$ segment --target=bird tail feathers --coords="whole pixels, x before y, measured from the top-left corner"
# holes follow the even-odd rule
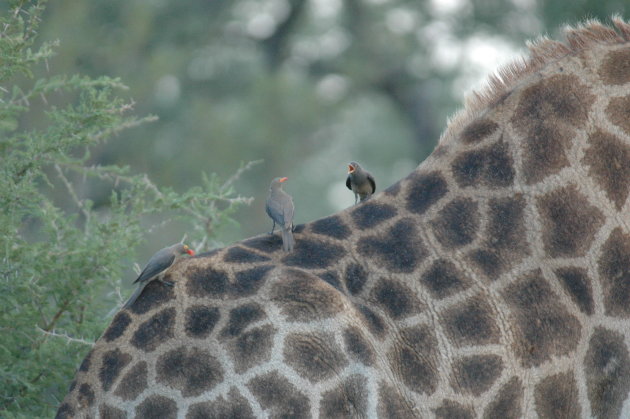
[[[141,294],[148,281],[146,281],[139,284],[134,292],[124,305],[122,309],[127,309],[131,307],[131,306]]]
[[[289,252],[293,250],[294,244],[294,240],[293,235],[291,231],[291,227],[290,226],[287,228],[283,228],[282,231],[283,251]]]

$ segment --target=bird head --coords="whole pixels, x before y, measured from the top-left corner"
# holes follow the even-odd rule
[[[183,247],[183,251],[191,256],[194,256],[195,254],[194,250],[190,249],[189,246],[184,244]]]
[[[348,174],[354,173],[359,167],[359,164],[356,162],[350,162],[348,165]]]
[[[282,183],[288,180],[288,177],[275,177],[271,182],[270,186],[270,190],[280,189],[282,187]]]

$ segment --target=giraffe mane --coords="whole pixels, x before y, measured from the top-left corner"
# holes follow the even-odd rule
[[[563,29],[564,42],[552,40],[546,36],[540,36],[537,40],[525,42],[530,55],[524,57],[520,57],[509,63],[504,65],[489,76],[484,86],[478,90],[474,90],[464,98],[464,107],[447,120],[447,127],[440,137],[438,144],[445,144],[448,138],[456,138],[463,128],[470,122],[484,113],[489,111],[504,99],[506,95],[513,90],[516,85],[522,83],[526,77],[539,71],[546,66],[568,55],[575,55],[590,48],[594,44],[619,44],[630,40],[630,23],[625,21],[618,15],[612,15],[611,20],[617,30],[604,25],[597,19],[588,19],[575,26],[565,25]]]

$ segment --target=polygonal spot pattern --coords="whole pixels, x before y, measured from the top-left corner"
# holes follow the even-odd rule
[[[290,321],[310,322],[314,320],[332,317],[343,309],[343,302],[342,295],[334,288],[324,281],[315,276],[302,271],[291,269],[277,282],[273,286],[270,293],[271,299],[280,309],[282,314]]]
[[[391,317],[396,320],[416,314],[423,310],[423,306],[417,298],[412,290],[401,282],[391,279],[381,279],[374,287],[370,293],[371,299],[376,305],[380,307]]]
[[[256,376],[247,383],[247,387],[254,396],[263,409],[265,414],[270,417],[277,418],[283,417],[288,418],[310,418],[310,400],[285,378],[281,376],[276,370],[268,373]]]
[[[361,229],[366,229],[373,228],[385,221],[393,217],[398,213],[394,206],[374,201],[367,201],[356,207],[356,209],[352,210],[350,215],[357,227]]]
[[[173,282],[171,277],[168,273],[163,276],[162,281],[152,280],[146,285],[136,300],[131,306],[131,311],[137,314],[143,314],[161,306],[174,299],[175,297],[174,287],[167,284]]]
[[[603,224],[604,218],[600,210],[590,204],[586,198],[579,192],[575,186],[571,185],[566,187],[554,190],[538,198],[537,206],[542,226],[542,236],[545,250],[550,257],[574,257],[583,256],[590,248],[597,232]]]
[[[177,405],[175,401],[162,395],[155,394],[148,397],[137,406],[135,412],[135,417],[140,418],[147,418],[173,419],[177,418]]]
[[[521,419],[522,415],[523,391],[521,382],[519,378],[513,377],[501,388],[495,398],[487,406],[483,416],[484,419],[493,419],[497,418],[506,419]]]
[[[444,330],[453,343],[458,347],[499,343],[500,333],[495,321],[496,316],[489,303],[479,295],[468,299],[450,308],[442,315]]]
[[[108,405],[104,403],[99,406],[99,413],[101,418],[114,419],[127,419],[127,414],[122,410],[113,406]]]
[[[120,373],[125,366],[128,365],[132,358],[130,354],[124,353],[118,348],[108,351],[103,354],[101,365],[99,372],[99,377],[102,386],[105,391],[109,391],[113,383],[117,378]]]
[[[414,222],[410,219],[402,219],[395,224],[384,233],[361,238],[357,246],[358,252],[368,259],[373,259],[375,263],[394,273],[406,273],[413,272],[419,262],[426,257],[427,253],[424,245],[417,232]]]
[[[618,50],[609,52],[603,60],[598,70],[599,75],[604,83],[610,85],[621,85],[630,82],[630,47]]]
[[[189,336],[197,338],[205,338],[211,333],[220,318],[220,313],[217,307],[202,305],[194,305],[187,308],[185,312],[185,322],[184,327],[185,333]]]
[[[116,339],[122,335],[131,322],[131,318],[127,312],[121,310],[114,318],[104,334],[103,333],[103,337],[106,341],[110,342]]]
[[[501,358],[496,355],[473,355],[458,359],[453,363],[451,381],[451,387],[456,391],[462,393],[468,393],[475,396],[479,396],[486,392],[494,383],[501,374],[503,370],[503,364]]]
[[[478,187],[501,188],[511,186],[513,183],[515,174],[513,160],[509,153],[509,148],[507,143],[503,141],[500,141],[487,147],[465,152],[455,158],[451,166],[452,172],[457,183],[462,187],[469,187],[473,186]]]
[[[89,407],[93,405],[95,397],[94,392],[89,384],[83,382],[79,388],[78,392],[77,401],[79,406],[83,408]]]
[[[131,344],[137,348],[149,352],[155,350],[159,345],[163,344],[172,338],[174,333],[175,315],[175,308],[169,308],[161,311],[139,325],[132,337]]]
[[[378,418],[391,419],[417,419],[417,415],[414,411],[412,401],[405,400],[398,390],[384,383],[381,383],[378,392],[379,396],[377,408],[378,414]]]
[[[346,225],[340,217],[335,215],[336,216],[331,216],[314,221],[311,225],[311,231],[314,233],[327,236],[333,238],[341,240],[345,239],[351,234],[351,230]]]
[[[535,395],[536,411],[540,419],[575,418],[582,417],[581,407],[579,401],[579,395],[576,381],[573,372],[554,374],[546,378],[536,385],[534,395]]]
[[[519,102],[511,121],[517,132],[521,134],[523,147],[523,173],[528,184],[533,184],[558,171],[569,164],[566,151],[574,137],[574,131],[584,126],[586,122],[595,98],[591,93],[589,88],[581,82],[578,76],[563,74],[546,78],[524,89],[520,97]]]
[[[255,417],[251,408],[247,400],[241,395],[237,389],[233,387],[228,394],[227,400],[222,396],[211,402],[202,402],[191,405],[188,410],[186,415],[186,419],[226,418],[241,419],[254,419]]]
[[[608,120],[623,130],[625,134],[630,136],[630,118],[627,117],[630,115],[630,94],[629,96],[617,97],[611,99],[606,109],[606,112]]]
[[[446,181],[442,175],[438,172],[423,173],[415,172],[408,177],[409,185],[407,193],[407,202],[406,206],[409,211],[416,214],[423,214],[432,206],[439,201],[442,197],[446,195],[448,191],[448,186]]]
[[[186,274],[188,278],[186,285],[186,290],[189,295],[196,297],[222,300],[228,298],[232,299],[236,298],[240,298],[252,295],[264,284],[267,273],[274,267],[271,265],[264,265],[235,272],[234,276],[236,280],[230,281],[226,273],[209,267],[205,268],[193,267],[189,268]]]
[[[618,227],[612,231],[610,235],[602,247],[598,262],[598,270],[600,277],[603,290],[605,313],[611,316],[626,318],[630,317],[630,235],[626,234]]]
[[[470,286],[470,281],[457,268],[452,262],[446,259],[438,259],[420,276],[419,281],[430,292],[434,298],[441,299],[466,289]]]
[[[502,295],[511,311],[511,321],[514,339],[512,349],[524,367],[537,366],[555,356],[568,356],[576,349],[581,333],[581,325],[577,318],[568,312],[561,303],[561,299],[552,290],[543,277],[539,269],[526,274],[520,279],[504,289]]]
[[[359,294],[362,290],[368,278],[368,274],[364,268],[360,265],[356,263],[350,263],[346,268],[344,277],[345,281],[346,287],[350,293],[354,295]]]
[[[431,395],[436,390],[438,382],[438,377],[437,340],[433,332],[429,326],[422,325],[407,328],[400,331],[398,340],[393,343],[388,356],[391,368],[402,381],[411,391],[422,394]]]
[[[240,334],[232,340],[228,341],[226,345],[228,350],[229,355],[232,359],[234,364],[234,370],[238,373],[242,373],[251,368],[262,363],[267,362],[270,358],[273,345],[273,340],[276,330],[270,325],[266,325],[261,327],[257,327]]]
[[[188,279],[186,286],[187,293],[192,296],[206,298],[221,298],[226,294],[228,285],[228,278],[226,273],[208,266],[204,268],[196,266],[192,266],[186,270],[185,275]]]
[[[181,391],[183,397],[197,396],[212,389],[218,384],[223,381],[223,370],[217,359],[207,351],[194,347],[181,346],[165,353],[158,358],[155,369],[157,382]]]
[[[335,388],[323,394],[320,403],[320,417],[334,419],[340,418],[361,417],[367,417],[368,393],[366,386],[367,379],[359,375],[352,375],[345,379]]]
[[[141,361],[130,369],[123,377],[117,386],[114,394],[127,401],[136,399],[147,387],[147,364],[145,361]]]
[[[350,358],[362,363],[367,366],[369,366],[373,364],[375,360],[375,354],[370,343],[365,337],[362,331],[356,327],[351,327],[344,330],[343,337],[346,351]]]
[[[326,333],[291,333],[285,338],[284,353],[285,362],[295,370],[299,375],[313,383],[338,375],[341,371],[348,363],[343,351],[336,343],[333,335]]]
[[[316,275],[320,278],[341,292],[344,292],[342,285],[335,271],[332,270]]]
[[[606,194],[613,203],[618,211],[622,209],[630,193],[630,145],[621,141],[619,138],[614,135],[600,130],[598,130],[589,136],[589,141],[590,146],[586,152],[583,160],[589,167],[589,173],[591,177]],[[630,114],[625,114],[626,121],[630,121]]]
[[[274,267],[271,265],[265,265],[259,266],[250,269],[238,271],[235,274],[235,283],[229,285],[228,290],[230,295],[236,298],[240,298],[249,296],[255,294],[258,290],[265,282],[267,274]]]
[[[250,302],[230,310],[228,323],[221,332],[221,337],[233,337],[238,335],[250,324],[265,318],[266,314],[260,305],[254,302]]]
[[[483,118],[476,120],[472,122],[467,126],[463,130],[460,137],[463,143],[468,144],[479,143],[494,133],[499,127],[497,123],[489,119]]]
[[[562,268],[557,268],[554,272],[560,283],[571,299],[583,313],[589,315],[593,314],[593,299],[591,285],[591,280],[588,276],[587,269],[576,267],[564,267]]]
[[[362,315],[360,317],[368,328],[371,333],[379,338],[384,336],[385,330],[385,323],[382,318],[371,309],[365,305],[357,304],[356,307]]]
[[[341,258],[345,256],[346,252],[342,246],[336,245],[324,240],[318,240],[304,237],[297,240],[295,248],[286,256],[283,259],[284,265],[309,269],[326,268],[334,263]]]
[[[469,198],[456,198],[443,207],[439,214],[431,223],[433,232],[440,243],[447,249],[454,249],[463,246],[472,242],[476,236],[479,224],[478,204]]]
[[[630,390],[630,359],[623,335],[598,326],[590,339],[584,361],[584,374],[586,378],[587,392],[591,407],[591,413],[597,418],[615,418],[620,417],[622,406],[627,397]]]
[[[519,262],[530,253],[526,233],[524,217],[526,204],[522,195],[518,194],[512,197],[491,199],[488,204],[488,210],[486,216],[488,220],[483,237],[485,237],[481,247],[470,252],[468,257],[473,263],[473,267],[490,281],[498,279],[500,275]]]
[[[223,258],[226,263],[253,263],[269,261],[270,260],[268,257],[261,255],[239,246],[233,246],[228,249]]]
[[[435,410],[436,419],[472,419],[475,417],[472,410],[452,400],[444,399],[442,405]]]

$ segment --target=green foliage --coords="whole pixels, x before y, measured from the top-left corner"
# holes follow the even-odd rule
[[[156,185],[144,174],[132,174],[130,168],[93,164],[92,151],[113,135],[155,118],[139,118],[129,115],[133,105],[116,96],[125,87],[120,80],[107,77],[60,76],[54,75],[36,79],[35,74],[47,65],[54,48],[50,43],[35,47],[37,29],[43,9],[41,1],[14,1],[10,12],[0,17],[0,302],[0,417],[51,416],[64,394],[76,367],[110,320],[111,314],[124,300],[120,292],[122,275],[130,267],[135,248],[144,240],[146,232],[159,228],[179,217],[190,227],[187,241],[200,251],[212,246],[215,230],[234,221],[230,217],[234,211],[252,199],[237,196],[232,184],[254,162],[244,166],[226,182],[221,182],[216,175],[203,176],[202,184],[182,193]],[[93,184],[105,185],[112,192],[106,205],[97,205],[84,195]],[[39,128],[30,123],[39,112],[44,121]],[[183,237],[183,233],[165,245],[169,245]]]

